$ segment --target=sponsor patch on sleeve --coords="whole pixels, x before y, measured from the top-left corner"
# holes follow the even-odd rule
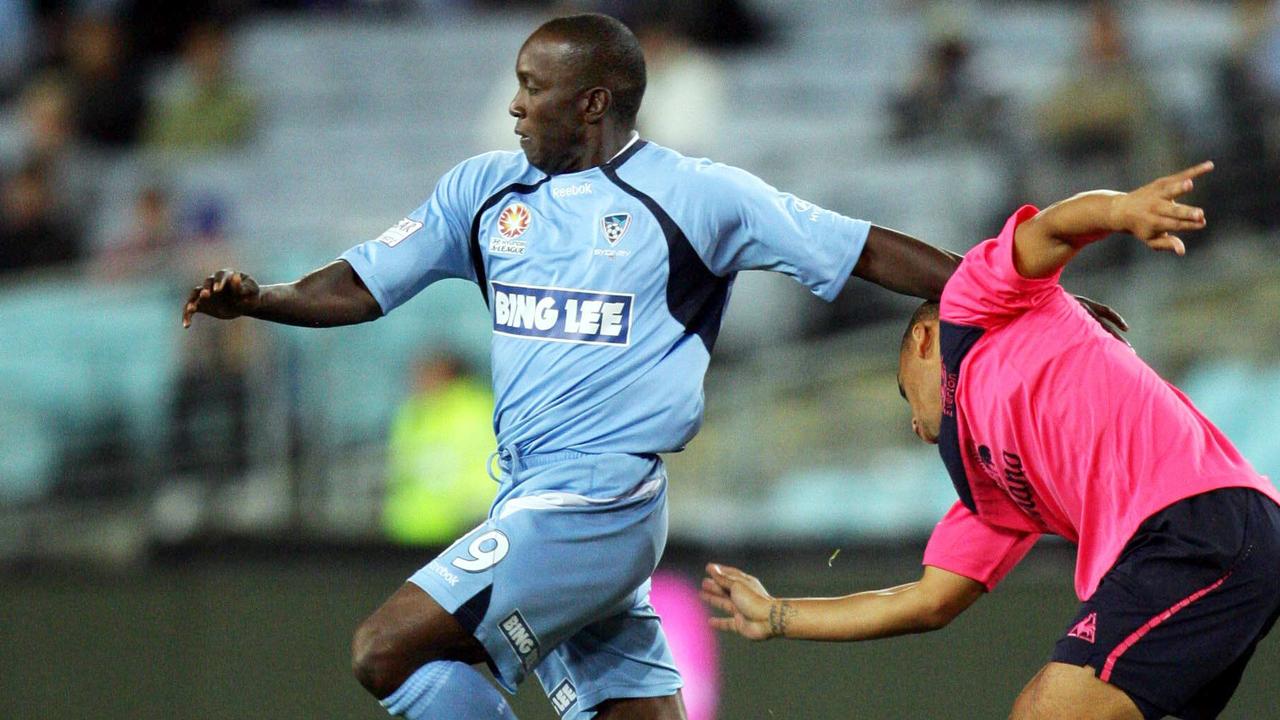
[[[389,247],[394,247],[418,230],[423,227],[423,222],[405,218],[387,230],[375,239],[379,242],[381,242]]]
[[[493,294],[493,331],[498,334],[549,341],[626,346],[629,342],[634,294],[625,293],[515,285],[492,281]]]

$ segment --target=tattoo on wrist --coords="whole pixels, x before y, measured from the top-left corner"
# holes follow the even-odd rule
[[[788,623],[798,612],[785,600],[778,600],[771,604],[769,615],[769,621],[771,636],[776,637],[785,637]]]

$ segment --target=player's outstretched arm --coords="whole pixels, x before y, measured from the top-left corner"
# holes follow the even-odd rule
[[[857,641],[930,631],[942,628],[985,593],[984,585],[968,578],[933,566],[926,566],[920,580],[895,587],[838,597],[792,599],[771,597],[758,579],[732,567],[709,563],[700,593],[703,601],[726,614],[710,622],[718,630],[736,633],[754,641],[777,637],[831,641]]]
[[[354,324],[374,320],[382,315],[381,307],[348,263],[339,259],[290,283],[261,286],[247,274],[227,269],[217,271],[191,291],[183,308],[182,321],[184,327],[189,327],[195,313],[201,313],[222,319],[246,316],[285,324],[314,327],[327,327]]]
[[[853,275],[895,292],[933,301],[938,300],[946,283],[961,261],[961,257],[894,230],[872,224],[861,254],[853,270]]]
[[[963,259],[960,255],[935,247],[909,236],[890,229],[872,225],[862,253],[852,274],[895,292],[934,301],[940,299],[944,285]],[[1105,304],[1080,296],[1075,297],[1105,329],[1124,342],[1123,337],[1114,329],[1127,330],[1128,325],[1118,312]]]
[[[1176,233],[1202,229],[1206,223],[1203,209],[1175,202],[1193,189],[1194,179],[1212,171],[1213,162],[1204,162],[1172,175],[1163,177],[1128,193],[1100,190],[1082,193],[1052,205],[1020,225],[1015,232],[1015,266],[1022,277],[1039,278],[1050,276],[1064,266],[1085,246],[1112,233],[1123,232],[1133,235],[1155,250],[1171,251],[1179,255],[1185,254],[1185,246]]]

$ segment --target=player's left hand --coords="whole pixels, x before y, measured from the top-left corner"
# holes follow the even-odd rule
[[[1075,298],[1103,329],[1122,342],[1129,346],[1128,341],[1121,333],[1129,330],[1129,326],[1122,316],[1112,307],[1083,296],[1075,295]]]
[[[1194,189],[1194,179],[1212,171],[1215,164],[1206,161],[1169,176],[1162,177],[1128,193],[1116,195],[1111,202],[1110,223],[1113,228],[1132,234],[1154,250],[1173,252],[1180,256],[1185,254],[1185,244],[1175,233],[1202,229],[1206,226],[1205,214],[1201,208],[1178,203],[1177,199]]]
[[[736,633],[750,640],[766,640],[775,636],[770,626],[770,611],[775,600],[766,590],[758,579],[736,568],[715,564],[708,564],[705,568],[707,575],[702,582],[700,596],[705,603],[729,615],[710,619],[711,626],[717,630]]]

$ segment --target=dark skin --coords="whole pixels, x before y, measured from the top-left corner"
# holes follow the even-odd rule
[[[536,31],[520,51],[516,65],[519,88],[509,107],[529,163],[550,174],[575,172],[604,164],[624,147],[634,132],[634,121],[621,119],[612,109],[613,96],[610,88],[583,83],[573,65],[572,46],[559,37]],[[190,292],[181,315],[186,328],[198,312],[223,320],[243,316],[298,326],[327,327],[367,322],[381,317],[382,309],[349,264],[337,260],[291,283],[261,286],[249,275],[229,269],[219,270]],[[487,660],[485,648],[428,594],[412,584],[405,584],[357,628],[352,643],[353,670],[360,681],[375,697],[386,698],[423,664],[442,659],[476,664]],[[895,231],[873,226],[853,274],[894,291],[937,300],[960,258]],[[596,708],[600,720],[685,720],[685,712],[680,693],[671,696],[607,701]]]

